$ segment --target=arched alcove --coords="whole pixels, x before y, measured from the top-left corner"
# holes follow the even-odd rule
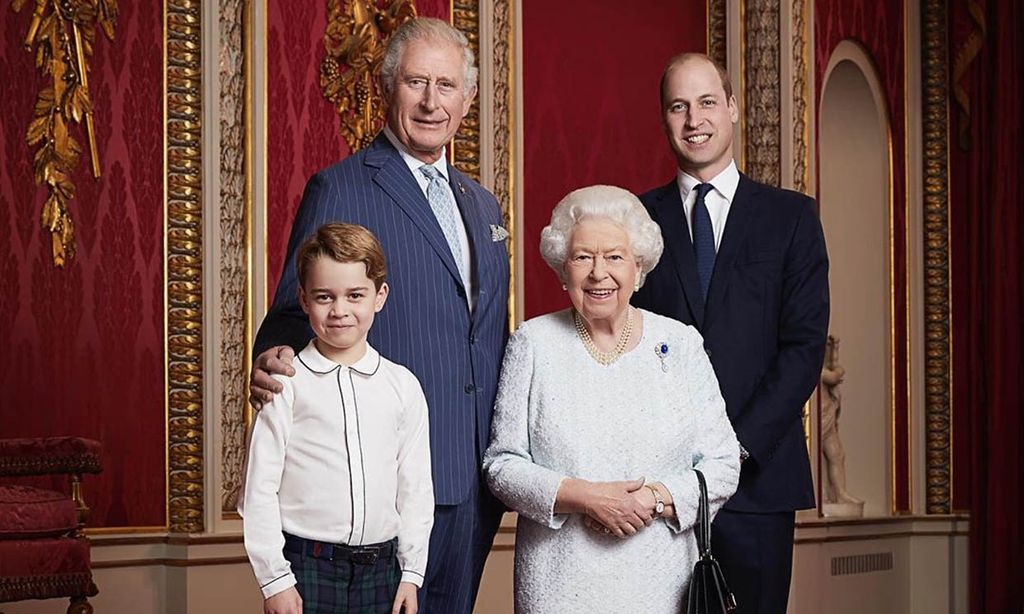
[[[829,333],[839,339],[838,363],[846,369],[845,378],[840,388],[842,398],[839,430],[845,453],[845,469],[848,492],[865,501],[864,516],[889,516],[891,508],[893,408],[892,300],[891,133],[881,85],[871,59],[862,47],[850,40],[838,44],[825,74],[819,110],[819,156],[820,208],[830,259],[831,320]],[[828,494],[828,463],[822,458],[821,474],[823,500]]]

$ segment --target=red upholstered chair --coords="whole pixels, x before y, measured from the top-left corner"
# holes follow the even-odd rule
[[[82,473],[100,473],[100,442],[76,437],[0,439],[0,602],[69,597],[68,614],[90,614],[93,610],[86,598],[98,592],[91,575],[89,542],[82,532],[88,510],[82,497],[81,480]],[[70,494],[10,483],[12,476],[57,475],[69,475]]]

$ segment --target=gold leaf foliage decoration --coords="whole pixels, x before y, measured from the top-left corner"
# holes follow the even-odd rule
[[[395,30],[404,22],[417,16],[412,0],[389,0],[382,4],[374,0],[328,0],[328,22],[324,37],[325,55],[320,68],[320,84],[323,95],[333,104],[341,119],[341,134],[353,151],[368,145],[384,123],[383,106],[380,102],[383,97],[376,75],[383,60],[387,42]]]
[[[55,266],[62,267],[75,255],[74,228],[67,205],[76,195],[71,176],[78,164],[82,148],[71,133],[72,124],[85,122],[93,175],[98,179],[101,173],[96,146],[92,104],[88,84],[88,61],[92,58],[96,23],[108,38],[113,41],[118,13],[117,0],[35,0],[33,14],[24,44],[27,50],[35,50],[36,67],[44,74],[52,76],[52,84],[45,86],[37,95],[33,116],[26,133],[28,146],[37,146],[33,161],[36,184],[46,184],[49,194],[43,206],[41,219],[44,229],[51,233],[52,255]],[[11,0],[14,12],[21,12],[26,0]]]

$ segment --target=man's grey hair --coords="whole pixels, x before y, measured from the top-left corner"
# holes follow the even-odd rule
[[[570,193],[557,204],[553,211],[550,223],[541,232],[540,249],[542,256],[549,266],[564,280],[564,267],[569,256],[568,251],[574,229],[579,222],[588,219],[600,219],[610,221],[622,227],[629,238],[633,254],[641,263],[640,281],[641,285],[649,272],[658,264],[664,245],[660,228],[651,218],[638,198],[627,190],[615,186],[597,185],[578,189]]]
[[[467,92],[476,87],[478,70],[475,64],[475,56],[465,35],[440,19],[425,17],[418,17],[404,23],[396,30],[388,44],[380,70],[380,82],[386,96],[390,97],[393,91],[402,57],[409,42],[418,41],[446,42],[454,45],[462,50],[464,68],[463,91]]]

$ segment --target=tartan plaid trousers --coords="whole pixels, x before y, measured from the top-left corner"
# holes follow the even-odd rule
[[[390,614],[401,576],[401,571],[396,555],[379,558],[374,565],[362,565],[346,560],[329,561],[285,550],[284,554],[297,581],[296,587],[302,599],[304,614]]]

